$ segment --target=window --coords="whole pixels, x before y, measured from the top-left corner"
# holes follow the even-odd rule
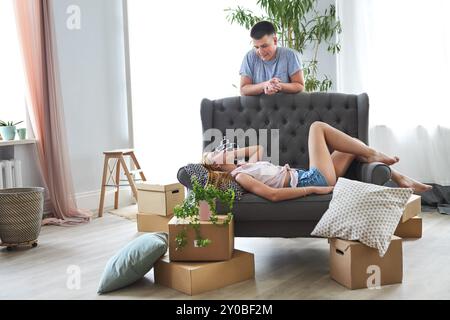
[[[238,6],[235,0],[199,0],[195,2],[195,9],[190,1],[168,1],[162,2],[135,0],[128,0],[128,16],[133,114],[134,146],[148,178],[159,183],[176,181],[177,170],[183,165],[200,162],[202,149],[202,129],[200,115],[200,104],[203,98],[215,99],[239,95],[239,70],[244,56],[252,47],[249,31],[237,25],[232,25],[227,21],[224,9]]]
[[[20,126],[25,128],[25,119],[26,115],[25,104],[25,82],[22,61],[22,55],[20,51],[20,46],[15,21],[15,14],[13,6],[13,0],[0,0],[0,39],[2,39],[2,46],[0,52],[0,120],[17,122],[24,121]]]

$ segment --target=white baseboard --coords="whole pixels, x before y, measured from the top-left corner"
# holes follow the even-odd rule
[[[86,192],[76,194],[76,199],[78,208],[91,210],[95,215],[98,214],[99,205],[100,197],[100,190],[96,191]],[[131,188],[121,188],[119,194],[119,207],[127,206],[137,203],[132,195]],[[114,207],[114,197],[115,193],[113,189],[109,191],[106,191],[104,205],[104,212],[108,211]],[[44,204],[44,216],[50,214],[50,203],[47,199]]]

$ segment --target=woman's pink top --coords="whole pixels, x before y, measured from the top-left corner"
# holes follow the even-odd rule
[[[236,177],[237,174],[242,173],[247,174],[251,176],[257,180],[271,187],[276,188],[283,188],[285,179],[287,174],[290,174],[290,187],[296,187],[298,182],[298,174],[296,170],[290,170],[288,163],[284,166],[276,166],[269,162],[265,161],[260,161],[255,163],[250,163],[240,166],[231,172],[232,177]]]

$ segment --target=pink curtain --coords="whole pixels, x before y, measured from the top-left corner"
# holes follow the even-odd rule
[[[15,6],[17,27],[22,49],[27,85],[27,103],[33,130],[36,138],[40,169],[51,202],[53,218],[45,219],[42,224],[70,225],[88,222],[92,215],[91,211],[78,209],[74,196],[74,191],[67,146],[67,140],[65,131],[63,110],[55,43],[53,19],[49,0],[14,0]]]

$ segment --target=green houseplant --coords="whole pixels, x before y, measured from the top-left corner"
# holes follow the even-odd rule
[[[312,56],[310,60],[304,61],[305,90],[309,92],[318,91],[328,91],[333,85],[332,81],[326,74],[319,78],[318,69],[319,64],[318,57],[319,49],[322,44],[326,45],[329,53],[334,55],[340,52],[341,48],[339,42],[336,42],[334,36],[342,32],[341,24],[336,15],[336,9],[334,5],[330,5],[327,9],[320,11],[317,7],[317,0],[257,0],[257,4],[266,14],[258,17],[252,11],[239,6],[234,9],[229,8],[224,10],[228,13],[227,18],[230,23],[236,23],[250,30],[255,23],[264,20],[272,22],[276,28],[279,42],[282,46],[291,48],[296,50],[303,54],[307,48],[312,50]]]
[[[191,227],[195,230],[197,246],[202,247],[207,247],[211,242],[211,240],[202,238],[200,230],[200,220],[199,209],[202,201],[206,202],[211,212],[209,219],[214,225],[222,226],[227,225],[231,222],[232,216],[232,210],[235,197],[234,190],[230,189],[223,191],[214,186],[215,185],[208,184],[203,188],[198,181],[196,176],[192,176],[192,189],[188,196],[182,204],[174,208],[174,215],[179,219],[187,220],[189,224],[185,226],[181,232],[177,235],[175,239],[177,246],[177,250],[181,250],[187,243],[187,227]],[[226,205],[229,210],[227,217],[221,224],[217,216],[216,205],[217,200]]]
[[[16,129],[16,125],[17,125],[23,122],[23,121],[18,122],[14,123],[13,121],[8,121],[6,122],[2,120],[0,120],[0,133],[3,139],[8,141],[9,140],[13,140],[15,139]]]

